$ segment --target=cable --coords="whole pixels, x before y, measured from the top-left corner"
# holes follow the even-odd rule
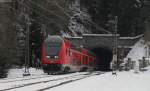
[[[51,23],[55,23],[51,21],[53,20],[52,19],[43,14],[35,9],[31,8],[30,5],[24,4],[23,3],[24,6],[29,8],[33,10],[32,11],[37,13],[41,16],[38,17],[45,18],[46,20],[50,20],[47,22]],[[61,27],[61,25],[57,24],[57,26]],[[38,31],[36,30],[32,32]],[[43,22],[43,23],[47,24],[44,22]],[[39,23],[40,25],[42,24],[40,23]]]
[[[46,8],[35,2],[29,0],[29,2],[35,5],[37,5],[37,6],[51,14],[52,14],[61,19],[65,21],[66,21],[66,19],[56,14],[52,11],[50,11]]]
[[[109,34],[113,34],[111,32],[107,31],[106,30],[99,27],[100,26],[95,23],[95,22],[88,20],[86,20],[92,23],[95,27],[101,31],[103,31]],[[63,7],[61,7],[55,0],[55,5],[61,9],[68,17],[71,17],[71,15],[66,12]],[[46,1],[50,3],[48,0]],[[70,12],[72,11],[67,11]]]
[[[54,4],[60,9],[61,9],[61,10],[66,16],[70,18],[72,16],[70,14],[66,12],[66,10],[62,7],[61,7],[56,1],[52,3]],[[51,4],[51,2],[48,0],[46,0],[47,2]],[[70,10],[69,12],[71,12]]]
[[[98,26],[95,22],[88,20],[86,20],[90,22],[97,28],[101,31],[103,31],[109,34],[113,34],[112,33],[100,27],[99,28],[99,24]]]
[[[40,5],[32,1],[29,1],[33,4],[35,4],[39,7],[54,15],[60,18],[61,20],[62,18],[63,17],[61,17],[57,15],[53,12],[51,10],[51,12],[47,9]],[[92,23],[95,27],[101,31],[103,31],[107,33],[112,33],[110,32],[105,30],[99,27],[99,25],[98,25],[92,21],[88,20],[86,20]],[[68,15],[68,13],[64,11],[63,7],[62,7],[56,2],[55,1],[55,5],[61,9],[65,14],[66,15],[69,17],[71,17],[69,13]],[[49,18],[48,17],[44,15],[39,12],[37,13],[43,16],[47,19],[51,19]],[[31,8],[34,12],[35,10]],[[66,21],[66,19],[65,20],[64,18],[62,19]],[[48,3],[50,3],[49,0]],[[29,6],[29,8],[30,8],[30,7]],[[36,10],[36,12],[37,12],[37,11]],[[60,25],[59,24],[59,26],[60,26]]]
[[[51,14],[52,14],[61,19],[65,21],[66,21],[66,19],[58,15],[53,12],[48,10],[48,9],[44,7],[39,4],[29,0],[31,3],[36,5],[42,9],[50,13]],[[101,31],[111,34],[113,34],[111,32],[107,31],[106,30],[101,28],[102,27],[98,27],[100,26],[95,23],[95,22],[88,20],[86,20],[92,23],[95,27],[96,28]],[[64,14],[68,17],[71,17],[71,15],[65,11],[63,7],[62,7],[55,1],[54,3],[58,8],[62,10]],[[48,3],[52,3],[51,2],[47,0]],[[71,12],[73,11],[69,11],[67,12]],[[33,10],[32,7],[31,9]],[[47,16],[46,18],[48,18]],[[40,14],[40,13],[39,12],[39,14]],[[45,17],[45,16],[44,15],[44,17]]]
[[[87,20],[88,21],[92,23],[94,26],[95,24],[95,27],[99,29],[101,31],[103,31],[107,33],[112,34],[111,32],[107,31],[106,30],[101,28],[95,23],[93,21]],[[66,12],[63,7],[61,7],[55,0],[55,5],[61,9],[68,17],[71,17],[71,15]],[[48,0],[46,1],[49,3],[50,3]],[[70,10],[70,12],[71,12],[71,11]]]

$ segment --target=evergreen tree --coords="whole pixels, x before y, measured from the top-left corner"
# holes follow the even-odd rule
[[[11,61],[8,61],[11,59],[8,59],[7,52],[7,51],[0,49],[0,78],[6,77],[7,75],[7,71],[10,66],[9,64],[11,64]]]

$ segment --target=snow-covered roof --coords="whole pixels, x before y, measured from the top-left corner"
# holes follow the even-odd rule
[[[105,37],[109,36],[107,37],[111,36],[114,36],[114,34],[83,34],[83,36],[107,36]],[[117,36],[120,36],[120,34],[117,34]]]
[[[147,57],[147,53],[146,55],[147,51],[146,46],[148,45],[144,44],[144,40],[141,39],[141,40],[136,43],[133,47],[131,51],[130,51],[125,59],[131,58],[131,60],[135,61],[139,61],[137,60],[144,58],[142,57]]]
[[[71,39],[82,39],[84,37],[68,37],[70,36],[66,37],[66,38]]]
[[[135,39],[143,37],[143,34],[133,37],[121,37],[118,39]]]
[[[60,42],[64,39],[60,36],[56,35],[54,35],[50,36],[50,35],[44,40],[47,41]]]
[[[118,46],[118,48],[132,48],[134,46]]]

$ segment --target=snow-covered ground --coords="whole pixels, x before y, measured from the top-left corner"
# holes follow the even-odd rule
[[[85,79],[75,82],[68,84],[65,85],[58,88],[55,88],[47,90],[48,91],[82,91],[150,91],[150,66],[146,68],[144,68],[145,70],[144,72],[134,73],[135,71],[132,70],[130,71],[117,72],[117,75],[112,75],[112,73],[110,72],[100,75],[93,76],[86,79]],[[148,45],[143,42],[145,41],[141,39],[141,40],[136,43],[125,59],[130,58],[131,58],[132,61],[138,61],[138,60],[143,58],[144,57],[149,58],[149,52]]]
[[[112,75],[112,73],[111,72],[103,73],[105,74],[95,75],[91,76],[84,79],[78,80],[79,81],[74,81],[69,83],[48,89],[45,90],[48,91],[150,91],[150,66],[144,69],[148,69],[143,72],[135,73],[133,72],[135,71],[129,71],[117,72],[117,75]],[[78,75],[82,73],[72,73],[74,74],[60,75],[45,77],[37,79],[25,80],[7,83],[3,83],[3,82],[0,83],[1,89],[5,87],[11,86],[13,84],[17,84],[13,86],[16,86],[20,84],[20,85],[26,83],[43,81],[44,79],[44,81],[56,79],[60,79],[62,77],[70,77],[70,76],[78,74]],[[28,86],[16,89],[12,89],[11,91],[25,91],[23,90],[37,91],[34,89],[40,89],[48,87],[54,84],[58,84],[60,82],[58,81],[54,82],[43,82],[39,84],[36,85],[36,84],[32,86]],[[63,79],[59,81],[61,82],[60,83],[69,79],[63,80]],[[7,84],[7,86],[4,85]]]
[[[78,81],[71,83],[55,88],[47,90],[48,91],[150,91],[150,67],[147,67],[148,71],[139,73],[137,74],[132,71],[128,72],[117,72],[117,77],[116,75],[112,75],[112,73],[110,72],[100,75],[89,77],[89,78]]]
[[[17,69],[19,68],[13,68],[15,69],[11,69],[8,71],[8,75],[7,78],[12,78],[23,77],[23,74],[25,70],[25,68],[21,68]],[[44,74],[43,70],[39,69],[31,68],[29,68],[29,72],[31,75],[31,76]]]
[[[10,78],[6,79],[0,79],[0,91],[10,90],[13,91],[22,91],[27,90],[32,91],[36,91],[40,89],[46,88],[50,86],[54,86],[58,84],[60,84],[65,83],[69,81],[73,82],[72,81],[80,78],[84,78],[92,74],[89,72],[77,72],[75,73],[68,74],[58,75],[48,75],[34,76],[30,77],[32,76],[28,76],[21,78],[16,78],[10,79],[12,78],[8,79]]]

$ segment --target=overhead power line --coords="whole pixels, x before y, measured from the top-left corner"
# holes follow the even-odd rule
[[[65,21],[67,20],[63,17],[56,14],[55,12],[51,11],[48,9],[33,1],[28,0],[30,1],[29,2],[35,5],[49,13],[53,15],[54,15],[60,19],[64,21]]]
[[[66,11],[62,6],[60,6],[56,1],[50,2],[49,0],[45,0],[50,4],[52,3],[60,9],[61,9],[61,10],[66,16],[70,18],[72,16],[68,13],[67,12],[68,11],[68,12],[70,12],[72,11],[69,11],[68,10]]]
[[[87,21],[91,23],[100,31],[102,31],[106,33],[112,34],[112,33],[100,27],[99,25],[92,21],[88,20]],[[71,17],[71,15],[65,11],[66,10],[62,7],[55,1],[54,4],[64,12],[64,14],[65,14],[69,17]],[[47,2],[52,3],[50,1],[46,0]],[[68,10],[66,11],[70,12],[72,11]]]
[[[54,15],[60,19],[64,21],[65,21],[67,20],[63,17],[56,14],[55,12],[51,11],[48,9],[33,1],[28,0],[30,1],[29,2],[37,6],[43,10],[49,13]],[[67,17],[71,17],[71,14],[67,13],[70,12],[71,12],[71,10],[67,10],[67,12],[65,10],[62,6],[60,6],[56,1],[52,3],[54,4],[55,5],[60,9],[61,9],[61,10]],[[86,21],[90,22],[92,24],[94,24],[92,25],[96,27],[94,28],[96,28],[100,31],[102,31],[106,33],[110,33],[108,34],[112,33],[100,27],[99,25],[92,21],[88,20]],[[34,9],[33,10],[30,6],[30,10],[31,9],[35,12],[36,12],[42,16],[47,19],[51,19],[43,14],[40,14],[42,13],[38,11]],[[51,2],[47,0],[48,3],[51,3]]]
[[[31,10],[39,15],[38,17],[44,18],[46,18],[44,19],[48,21],[45,23],[46,22],[41,22],[40,24],[39,21],[36,23],[38,23],[41,25],[41,23],[43,24],[52,23],[54,23],[54,21],[52,22],[52,19],[44,14],[43,14],[39,11],[35,9],[33,9],[30,5],[26,4],[23,4],[25,8],[26,7],[31,9]],[[57,26],[61,27],[62,26],[58,23],[57,22]],[[38,31],[39,30],[36,30],[32,32]],[[34,19],[35,20],[37,21],[38,20]]]

